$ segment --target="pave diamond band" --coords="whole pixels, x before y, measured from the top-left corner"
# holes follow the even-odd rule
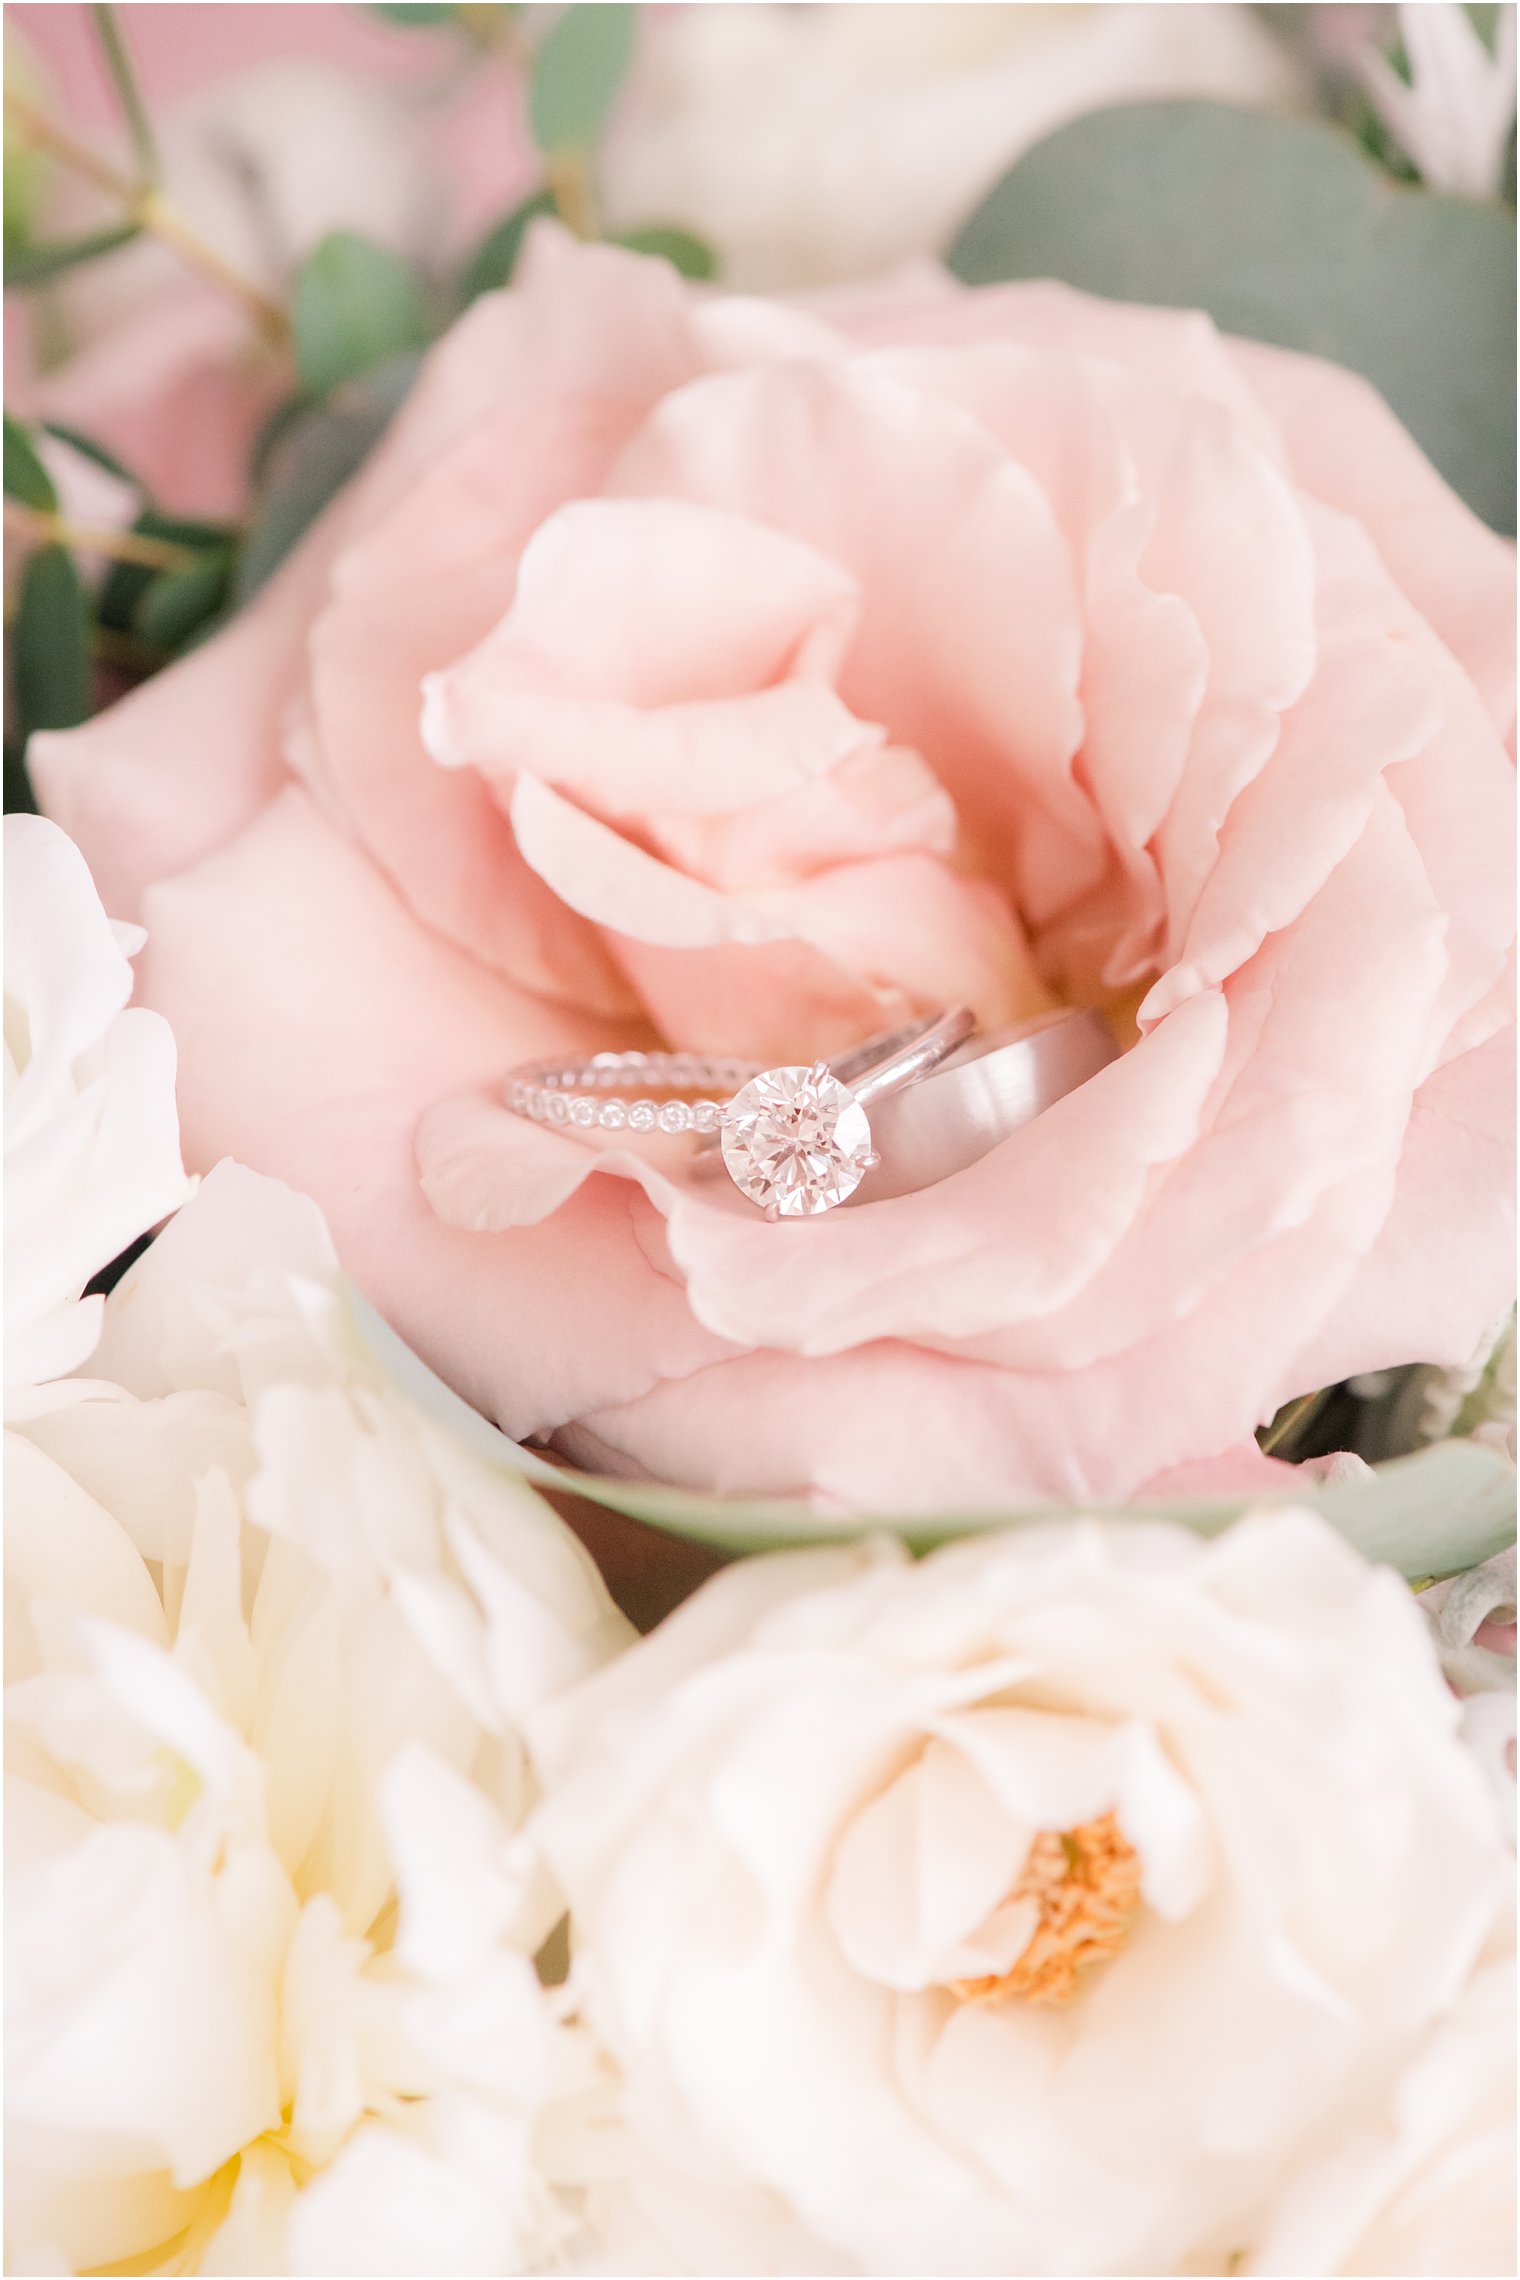
[[[702,1096],[693,1102],[642,1097],[642,1089],[728,1096],[762,1072],[758,1063],[674,1051],[604,1052],[578,1062],[532,1064],[513,1072],[507,1083],[507,1105],[517,1113],[537,1122],[582,1129],[717,1133],[726,1099]]]
[[[872,1144],[865,1105],[902,1090],[933,1070],[973,1034],[975,1017],[964,1007],[909,1023],[868,1042],[836,1062],[774,1068],[726,1057],[662,1051],[606,1052],[578,1061],[532,1063],[511,1072],[504,1091],[508,1107],[531,1121],[573,1129],[716,1137],[724,1166],[738,1190],[773,1218],[816,1215],[846,1200],[880,1159]],[[697,1093],[696,1100],[651,1097],[653,1093]]]

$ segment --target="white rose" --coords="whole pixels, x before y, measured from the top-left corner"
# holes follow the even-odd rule
[[[1377,2119],[1309,2168],[1283,2201],[1251,2272],[1275,2275],[1449,2276],[1449,2280],[1471,2280],[1515,2272],[1516,1990],[1514,1959],[1510,1957],[1485,1966],[1394,2083]]]
[[[767,2269],[1088,2275],[1222,2269],[1250,2249],[1281,2181],[1402,2061],[1458,1995],[1501,1904],[1507,1854],[1416,1605],[1398,1577],[1367,1565],[1314,1516],[1293,1512],[1250,1520],[1213,1544],[1161,1523],[1070,1524],[969,1540],[914,1564],[892,1544],[764,1558],[722,1572],[631,1654],[540,1715],[529,1734],[548,1791],[539,1833],[570,1901],[589,2016],[626,2072],[629,2125],[646,2161],[636,2217],[679,2264],[694,2205],[707,2217],[697,2271],[754,2271],[756,2208],[773,2242],[785,2215],[815,2246]],[[610,2238],[628,2233],[628,2208],[612,2202]]]
[[[103,1301],[82,1295],[87,1284],[137,1238],[177,1206],[189,1190],[180,1155],[174,1094],[175,1050],[169,1027],[157,1013],[127,1007],[133,984],[129,958],[145,939],[138,928],[112,925],[102,909],[83,858],[60,829],[38,816],[10,815],[4,822],[5,1242],[5,1373],[7,1417],[74,1394],[51,1383],[85,1364],[99,1335]]]
[[[1300,90],[1286,53],[1245,7],[1215,4],[1090,6],[853,4],[777,7],[737,4],[674,8],[645,42],[629,104],[608,145],[602,171],[607,206],[616,225],[677,221],[698,231],[721,251],[726,281],[746,290],[768,290],[864,276],[915,255],[939,252],[982,195],[1019,154],[1062,123],[1093,108],[1137,98],[1192,95],[1263,104],[1292,101]]]
[[[364,1342],[315,1208],[274,1183],[225,1165],[209,1179],[110,1298],[97,1362],[120,1381],[7,1434],[6,2158],[10,2269],[75,2271],[131,2260],[145,2269],[284,2272],[502,2272],[537,2268],[573,2233],[575,2169],[598,2093],[595,2056],[530,1963],[561,1905],[520,1828],[535,1796],[517,1721],[553,1687],[584,1674],[628,1636],[581,1547],[523,1483],[464,1448],[395,1388]]]

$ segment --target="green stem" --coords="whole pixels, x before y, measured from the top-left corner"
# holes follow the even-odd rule
[[[122,34],[114,5],[96,4],[89,9],[103,56],[128,129],[144,187],[155,185],[161,179],[161,163],[142,92]]]
[[[546,182],[559,216],[576,236],[589,241],[599,235],[596,201],[589,163],[585,154],[577,151],[565,151],[549,155],[544,162]]]
[[[181,571],[195,566],[202,558],[198,550],[140,533],[76,522],[58,514],[29,507],[10,499],[5,502],[6,519],[43,544],[58,544],[73,550],[156,570]]]
[[[33,147],[45,150],[122,204],[125,215],[240,302],[271,344],[279,348],[289,342],[289,319],[280,303],[235,269],[210,244],[196,234],[158,188],[131,181],[22,98],[7,90],[3,99],[6,116]]]

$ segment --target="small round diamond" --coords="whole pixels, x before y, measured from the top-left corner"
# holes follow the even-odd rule
[[[595,1125],[597,1113],[597,1105],[591,1099],[579,1097],[570,1102],[570,1115],[572,1122],[581,1127],[589,1127]]]
[[[710,1133],[718,1130],[722,1117],[721,1103],[708,1099],[699,1099],[694,1105],[692,1111],[692,1125],[694,1130],[703,1133]]]
[[[654,1103],[646,1100],[640,1100],[631,1104],[628,1110],[628,1128],[638,1131],[649,1131],[656,1127],[658,1119],[658,1112]]]
[[[546,1115],[548,1120],[557,1124],[565,1124],[569,1115],[569,1105],[562,1093],[552,1093],[547,1104]]]
[[[740,1191],[768,1212],[783,1217],[815,1215],[842,1203],[860,1183],[873,1151],[865,1110],[823,1064],[769,1069],[743,1086],[728,1108],[720,1141],[726,1167]]]
[[[672,1134],[683,1132],[690,1127],[690,1111],[686,1104],[679,1102],[668,1102],[659,1110],[659,1128],[664,1132]]]
[[[626,1104],[622,1100],[610,1099],[600,1107],[598,1122],[602,1128],[612,1130],[621,1129],[628,1123],[628,1113]]]

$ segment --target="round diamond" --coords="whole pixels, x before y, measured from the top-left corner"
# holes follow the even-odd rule
[[[678,1102],[669,1102],[660,1108],[658,1123],[661,1130],[671,1134],[683,1132],[690,1127],[690,1111],[686,1104]]]
[[[638,1099],[628,1107],[628,1128],[638,1131],[649,1131],[656,1128],[658,1120],[658,1109],[652,1101]]]
[[[873,1154],[867,1116],[850,1092],[821,1064],[770,1069],[744,1085],[729,1105],[720,1144],[727,1169],[741,1192],[770,1213],[784,1217],[820,1214],[845,1200],[859,1184]]]

